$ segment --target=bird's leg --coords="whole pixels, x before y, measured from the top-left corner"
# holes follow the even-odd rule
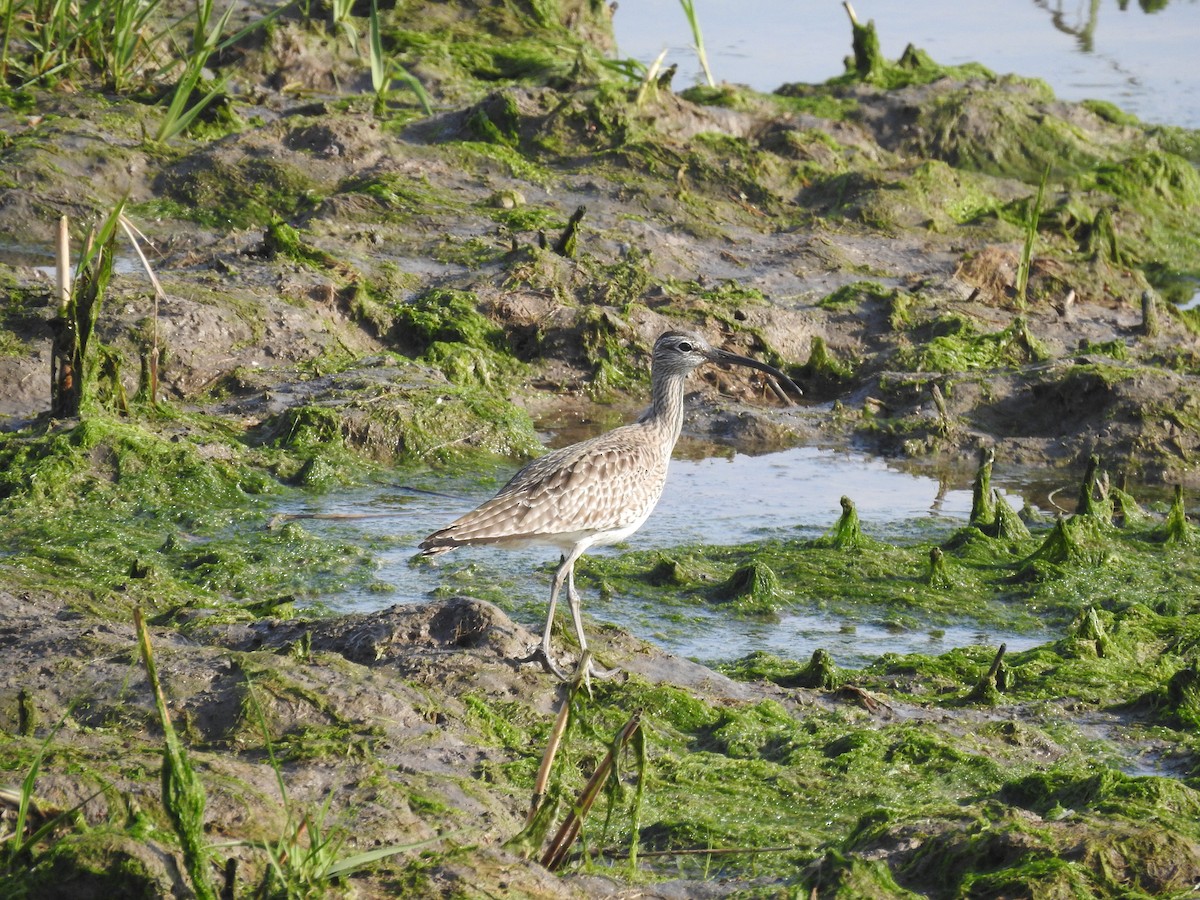
[[[580,645],[581,659],[587,659],[587,675],[601,680],[615,676],[619,670],[615,669],[605,669],[596,665],[589,652],[583,627],[581,613],[581,599],[574,584],[573,563],[567,573],[567,585],[569,605]]]
[[[568,680],[568,676],[555,662],[551,653],[550,642],[558,596],[561,589],[573,566],[574,558],[569,559],[564,556],[552,582],[552,588],[547,617],[541,643],[530,655],[519,660],[518,663],[535,662],[540,662],[549,674],[553,674],[563,681]]]

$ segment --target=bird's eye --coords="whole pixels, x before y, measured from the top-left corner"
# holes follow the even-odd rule
[[[690,342],[684,341],[679,344],[678,347],[681,352],[691,352],[694,348]]]

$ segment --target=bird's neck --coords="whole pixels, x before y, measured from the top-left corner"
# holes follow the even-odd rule
[[[638,421],[666,437],[662,442],[670,452],[682,431],[686,373],[674,373],[659,379],[652,378],[651,404]]]

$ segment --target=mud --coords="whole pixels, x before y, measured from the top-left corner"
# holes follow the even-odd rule
[[[238,485],[328,487],[360,464],[450,470],[483,454],[528,457],[548,430],[613,424],[643,402],[647,348],[669,326],[701,329],[717,344],[782,365],[806,390],[804,405],[788,407],[757,377],[713,369],[694,380],[686,432],[754,453],[802,444],[858,448],[932,467],[973,463],[988,449],[1000,464],[1078,474],[1093,455],[1137,483],[1199,485],[1200,328],[1171,303],[1200,277],[1198,143],[1194,134],[1144,126],[1101,104],[1062,104],[1039,83],[948,69],[922,82],[790,84],[770,98],[730,86],[681,94],[615,79],[594,57],[607,40],[606,9],[564,1],[540,27],[523,4],[441,4],[423,21],[396,7],[388,41],[435,100],[429,116],[400,88],[376,103],[363,60],[331,31],[287,16],[213,63],[230,80],[223,114],[164,148],[143,140],[159,111],[141,100],[79,89],[6,91],[0,109],[0,423],[14,459],[33,470],[41,448],[85,439],[47,416],[54,301],[47,267],[58,216],[70,215],[75,242],[119,200],[146,237],[166,296],[156,304],[143,274],[125,258],[96,322],[129,398],[144,387],[149,334],[164,351],[157,398],[122,410],[101,401],[84,415],[144,430],[162,444],[202,442],[205,461],[257,469]],[[136,649],[131,608],[145,607],[173,717],[205,785],[213,867],[239,897],[264,881],[263,843],[326,823],[352,852],[430,841],[335,883],[333,891],[356,896],[674,897],[761,896],[1141,896],[1190,890],[1200,879],[1187,636],[1156,634],[1124,660],[1137,686],[1047,698],[1047,670],[1103,657],[1100,639],[1070,637],[1025,662],[1039,686],[1026,700],[962,701],[993,652],[974,649],[947,661],[881,661],[878,670],[809,687],[757,671],[738,681],[608,627],[591,626],[602,658],[623,674],[597,688],[563,782],[577,789],[635,703],[651,710],[652,821],[615,813],[650,853],[632,869],[603,833],[562,877],[517,853],[532,778],[563,689],[536,669],[514,663],[537,639],[494,605],[466,597],[398,604],[365,616],[274,615],[295,599],[187,580],[214,557],[171,557],[201,527],[178,483],[133,508],[119,499],[142,472],[105,445],[92,448],[84,490],[32,515],[52,522],[95,494],[112,505],[113,571],[78,572],[61,533],[35,553],[0,548],[0,727],[7,783],[17,786],[40,751],[36,821],[69,811],[25,880],[1,870],[27,896],[190,896],[175,840],[158,804],[162,733]],[[1116,590],[1097,603],[1115,634],[1135,631],[1141,618],[1183,616],[1193,597],[1122,603]],[[1017,293],[1026,217],[1050,164],[1025,297]],[[17,471],[0,494],[14,518],[41,488]],[[152,552],[120,530],[124,516],[162,528]],[[574,254],[553,249],[578,208],[585,208]],[[17,801],[4,794],[3,822],[13,822]]]

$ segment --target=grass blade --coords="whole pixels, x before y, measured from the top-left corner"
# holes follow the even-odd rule
[[[1049,173],[1048,165],[1043,171],[1039,184],[1037,193],[1028,210],[1025,225],[1025,236],[1016,281],[1016,298],[1019,305],[1023,306],[1026,301],[1027,288],[1031,265],[1033,248],[1036,241],[1039,220],[1044,198],[1045,189]]]
[[[204,814],[206,799],[204,789],[189,761],[185,748],[172,724],[154,660],[149,636],[139,607],[134,609],[134,617],[140,651],[154,697],[155,705],[164,736],[162,776],[162,796],[164,807],[180,841],[187,870],[195,893],[199,900],[217,900],[218,896],[212,881],[208,863],[209,850],[203,839]]]
[[[692,31],[695,49],[709,88],[716,86],[708,63],[707,56],[695,6],[694,0],[680,0]]]

